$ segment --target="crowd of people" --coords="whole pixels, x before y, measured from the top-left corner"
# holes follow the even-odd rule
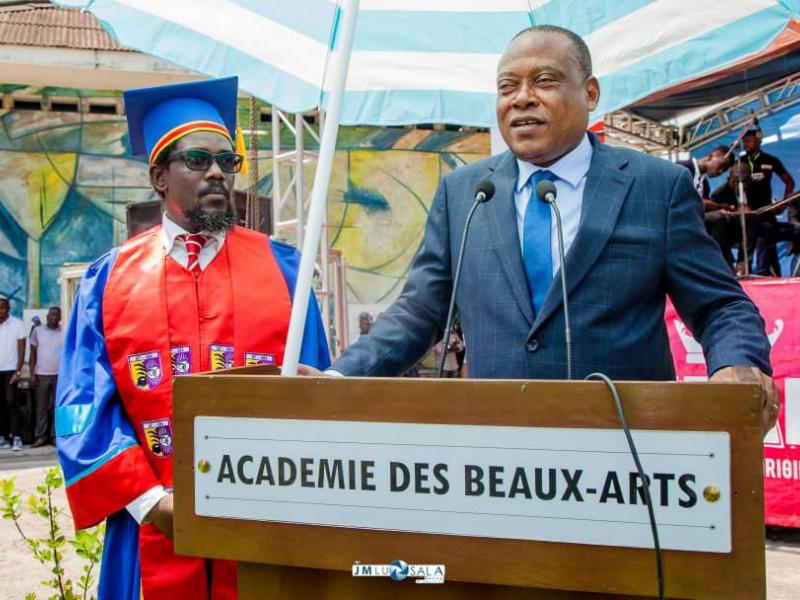
[[[782,273],[776,246],[777,242],[790,242],[789,251],[794,254],[800,252],[800,198],[791,202],[795,187],[794,179],[778,158],[761,150],[762,132],[757,126],[746,131],[742,138],[744,152],[740,157],[727,146],[719,146],[703,158],[677,162],[691,172],[695,187],[703,200],[705,225],[708,232],[717,243],[731,271],[739,275],[782,276],[790,273]],[[783,199],[786,203],[773,201],[772,177],[777,177],[784,186]],[[708,179],[723,175],[727,170],[728,178],[712,191]],[[779,214],[787,212],[787,220],[779,220]]]
[[[8,299],[0,297],[0,433],[0,449],[22,450],[24,438],[32,434],[32,447],[36,448],[55,443],[54,414],[55,396],[63,342],[61,324],[61,311],[59,307],[51,307],[47,313],[46,321],[43,325],[38,317],[34,318],[33,326],[29,333],[21,320],[10,314],[10,304]],[[33,394],[28,431],[23,431],[24,427],[20,417],[20,395],[26,392]],[[30,344],[28,370],[24,370],[26,348]]]

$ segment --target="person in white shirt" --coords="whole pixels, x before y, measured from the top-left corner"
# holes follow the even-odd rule
[[[53,413],[58,374],[63,343],[63,338],[61,324],[61,309],[57,307],[50,307],[46,319],[46,325],[37,325],[30,334],[30,382],[35,394],[36,408],[35,440],[31,446],[35,448],[47,445],[55,436],[54,431]]]
[[[22,321],[10,315],[10,304],[8,299],[0,297],[0,436],[0,449],[6,449],[10,447],[14,450],[22,450],[22,441],[18,429],[18,408],[16,402],[16,387],[21,375],[21,371],[24,359],[26,335]]]

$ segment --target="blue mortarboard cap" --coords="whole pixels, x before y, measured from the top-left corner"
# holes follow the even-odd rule
[[[147,156],[151,165],[165,147],[184,136],[197,131],[216,131],[232,140],[236,139],[238,76],[210,80],[167,85],[126,91],[124,95],[131,147],[135,155]]]

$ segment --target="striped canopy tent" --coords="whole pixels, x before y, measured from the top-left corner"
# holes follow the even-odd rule
[[[361,0],[340,124],[369,124],[448,123],[488,127],[494,125],[495,66],[512,35],[532,24],[558,24],[583,36],[591,49],[602,92],[598,117],[678,82],[712,71],[763,49],[784,30],[800,4],[794,0]],[[331,0],[57,0],[57,4],[86,8],[124,45],[212,77],[238,74],[242,90],[289,112],[310,111],[327,104],[327,93],[333,84],[329,53],[341,32],[341,5]]]
[[[291,113],[323,108],[327,114],[311,202],[283,372],[293,374],[299,350],[338,125],[357,124],[392,125],[414,123],[448,123],[479,126],[494,126],[495,71],[499,57],[513,34],[533,24],[557,24],[582,35],[590,47],[602,94],[595,118],[677,83],[718,69],[766,48],[800,12],[799,0],[338,0],[74,0],[56,0],[57,4],[90,10],[122,45],[169,61],[211,77],[239,75],[242,90]]]

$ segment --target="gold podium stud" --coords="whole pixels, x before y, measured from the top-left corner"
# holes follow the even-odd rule
[[[202,473],[207,473],[211,470],[211,466],[209,461],[205,459],[201,459],[200,461],[199,459],[197,466],[198,470]]]
[[[710,503],[717,502],[720,498],[721,494],[720,489],[716,486],[710,485],[705,487],[703,491],[703,495],[706,501]]]

